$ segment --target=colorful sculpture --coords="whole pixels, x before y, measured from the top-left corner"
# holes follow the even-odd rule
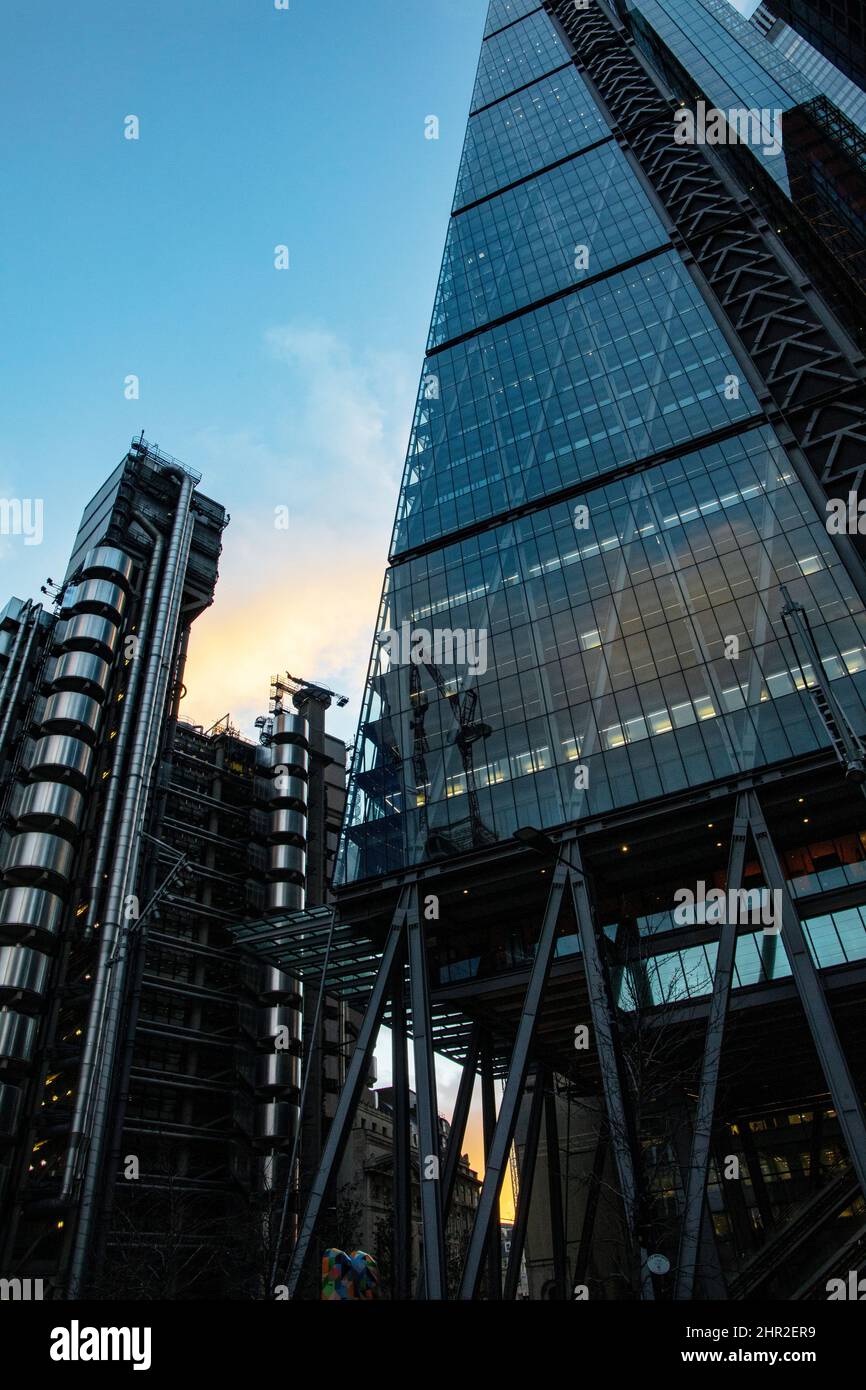
[[[377,1263],[373,1257],[365,1252],[356,1250],[348,1254],[341,1250],[331,1248],[325,1251],[322,1260],[322,1300],[330,1301],[351,1300],[372,1300],[378,1297],[379,1276]]]

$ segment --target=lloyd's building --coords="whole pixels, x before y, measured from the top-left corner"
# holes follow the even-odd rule
[[[285,1278],[294,1294],[317,1241],[328,1243],[329,1192],[380,1021],[392,1027],[395,1096],[394,1289],[397,1298],[514,1297],[523,1254],[535,1297],[594,1299],[816,1298],[864,1261],[866,1165],[866,801],[864,797],[866,577],[856,523],[828,526],[828,500],[857,493],[866,455],[863,323],[817,288],[794,212],[782,217],[768,149],[681,139],[683,106],[718,106],[719,70],[687,55],[722,54],[728,106],[788,108],[810,97],[770,44],[722,1],[491,0],[373,644],[344,825],[336,920],[296,914],[247,934],[272,962],[366,1005],[364,1024]],[[442,1236],[475,1080],[482,1098],[487,1168],[470,1239],[456,1270]],[[420,1269],[411,1262],[409,1047],[413,1049],[423,1245]],[[447,1143],[439,1135],[434,1052],[461,1063],[463,1075]],[[510,1262],[502,1280],[498,1204],[511,1183],[517,1201]],[[706,26],[687,48],[686,15]]]

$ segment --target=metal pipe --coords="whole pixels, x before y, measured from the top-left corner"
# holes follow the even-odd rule
[[[348,1141],[356,1106],[366,1077],[391,983],[395,959],[403,937],[410,898],[414,885],[404,882],[382,952],[376,977],[347,1071],[346,1082],[340,1095],[311,1189],[286,1276],[287,1298],[294,1298],[328,1187],[337,1170]]]
[[[494,1079],[495,1054],[491,1034],[486,1032],[483,1038],[481,1052],[481,1081],[483,1138],[486,1164],[496,1127],[496,1107]],[[497,1209],[488,1241],[485,1260],[487,1269],[486,1286],[487,1299],[493,1302],[502,1298],[502,1253],[501,1230]]]
[[[154,648],[161,651],[157,676],[156,693],[145,714],[144,722],[142,775],[134,808],[127,860],[118,868],[117,854],[112,872],[112,882],[116,881],[120,901],[125,895],[124,889],[135,884],[146,812],[149,806],[152,774],[158,755],[162,731],[162,713],[165,708],[186,565],[194,518],[188,513],[181,546],[181,561],[177,569],[168,603],[168,618],[163,633],[156,632],[155,639],[161,637],[161,648],[154,641]],[[113,1070],[120,1014],[125,992],[129,933],[140,925],[141,915],[126,930],[119,921],[112,933],[114,948],[108,964],[113,973],[103,1006],[105,1019],[100,1035],[100,1055],[97,1062],[95,1086],[91,1089],[96,1101],[107,1095]],[[134,749],[130,765],[130,776],[136,755]],[[110,895],[105,907],[110,907]]]
[[[109,932],[103,932],[100,942],[95,979],[81,1061],[61,1196],[68,1201],[72,1193],[80,1141],[86,1128],[91,1098],[90,1080],[101,1038],[113,943]],[[136,701],[143,665],[136,657],[127,689],[112,771],[97,844],[91,882],[88,934],[94,930],[102,889],[101,885],[109,850],[109,837],[114,825],[118,799],[123,781],[122,772],[129,737],[136,718]],[[149,631],[164,548],[163,536],[147,519],[135,512],[135,518],[154,541],[139,622],[144,641]]]
[[[410,1299],[412,1240],[412,1200],[409,1081],[406,1016],[404,989],[406,952],[404,941],[398,952],[392,979],[391,1029],[392,1033],[392,1082],[394,1095],[393,1118],[393,1224],[392,1299],[398,1302]]]
[[[555,952],[557,926],[565,888],[571,873],[571,862],[563,856],[569,853],[570,842],[563,841],[550,886],[537,946],[510,1060],[506,1084],[495,1132],[485,1162],[485,1173],[468,1248],[458,1297],[461,1302],[476,1299],[481,1279],[484,1257],[516,1129],[518,1107],[523,1094],[529,1069],[530,1055],[546,985]]]
[[[437,1094],[425,943],[420,920],[418,884],[414,882],[410,892],[406,918],[417,1115],[421,1223],[423,1247],[422,1254],[426,1298],[435,1301],[447,1299],[444,1235],[442,1218],[440,1164],[441,1160]]]
[[[102,891],[102,880],[108,855],[110,832],[114,822],[122,780],[122,771],[126,756],[126,750],[135,717],[135,706],[141,677],[142,663],[134,658],[124,701],[124,709],[115,749],[113,764],[96,848],[91,882],[87,932],[91,933],[96,924]],[[135,511],[132,518],[152,537],[153,545],[139,624],[139,641],[142,649],[146,642],[151,620],[153,604],[164,547],[163,537],[150,521]]]
[[[693,1297],[705,1212],[708,1172],[724,1036],[734,969],[738,934],[735,914],[727,914],[735,919],[721,924],[718,943],[712,994],[705,1038],[695,1118],[686,1181],[686,1193],[681,1227],[674,1296],[676,1301],[691,1301]],[[726,891],[739,890],[742,885],[748,829],[748,801],[742,793],[737,801],[730,844],[726,884]]]
[[[179,494],[165,564],[165,571],[148,656],[141,702],[124,790],[105,911],[100,956],[105,961],[99,998],[95,992],[88,1023],[89,1055],[86,1069],[82,1058],[77,1111],[81,1118],[80,1127],[71,1134],[63,1185],[72,1189],[93,1095],[93,1110],[79,1215],[71,1259],[67,1296],[75,1299],[80,1288],[95,1210],[101,1159],[107,1119],[107,1077],[113,1057],[114,1035],[120,1015],[120,990],[125,969],[127,943],[122,918],[123,899],[137,868],[140,819],[149,777],[154,724],[159,712],[159,691],[165,686],[177,624],[183,579],[194,522],[190,509],[194,481],[188,474],[181,474]],[[107,1003],[105,1027],[100,1026],[105,999]],[[103,1054],[98,1066],[96,1056],[98,1049]]]
[[[512,1231],[511,1246],[504,1284],[503,1299],[515,1302],[519,1285],[531,1203],[547,1080],[547,1073],[545,1067],[538,1067],[535,1072],[520,1174],[519,1190],[516,1195],[515,1219]]]

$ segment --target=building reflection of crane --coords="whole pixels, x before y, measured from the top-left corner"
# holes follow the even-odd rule
[[[413,765],[415,784],[420,800],[420,838],[428,858],[449,855],[494,842],[496,835],[483,824],[475,783],[474,760],[474,745],[492,732],[491,725],[474,717],[478,699],[476,689],[448,692],[445,679],[437,666],[429,661],[423,663],[430,674],[441,697],[447,701],[456,724],[456,729],[451,741],[459,751],[466,784],[468,816],[440,829],[430,831],[427,758],[429,747],[425,726],[429,700],[422,684],[419,664],[413,661],[410,665],[410,697],[412,716],[410,726],[413,732]]]

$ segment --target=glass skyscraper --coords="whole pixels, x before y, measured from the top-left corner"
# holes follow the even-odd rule
[[[709,302],[681,241],[578,71],[552,14],[527,0],[494,0],[490,6],[403,479],[353,770],[342,869],[344,883],[422,862],[431,854],[505,839],[526,822],[550,828],[800,756],[826,744],[826,733],[797,692],[802,682],[780,619],[782,584],[807,609],[828,678],[854,727],[864,729],[864,606],[818,510]],[[719,99],[769,104],[808,95],[782,57],[787,89],[731,38],[727,54],[712,50]],[[485,670],[450,661],[412,663],[382,636],[410,629],[487,633]],[[641,0],[640,11],[667,35],[673,10],[710,25],[726,0]]]
[[[294,1254],[288,1288],[296,1290],[381,1019],[393,1022],[394,1072],[407,1087],[405,1018],[411,1016],[422,1152],[436,1160],[434,1048],[464,1065],[448,1149],[420,1183],[427,1297],[448,1297],[441,1235],[476,1072],[484,1099],[485,1177],[456,1296],[497,1296],[501,1276],[489,1255],[510,1147],[517,1142],[520,1189],[504,1297],[514,1297],[524,1246],[532,1296],[566,1298],[576,1285],[601,1298],[807,1297],[835,1260],[858,1265],[866,1174],[866,1033],[860,975],[866,955],[866,575],[856,517],[866,436],[863,356],[766,208],[793,205],[760,161],[698,136],[701,106],[786,109],[812,99],[804,77],[722,0],[491,0],[420,381],[352,766],[338,873],[334,972],[346,999],[365,999],[364,1021]],[[549,1153],[566,1100],[582,1138],[569,1178],[548,1168],[547,1248],[526,1243],[543,1112]],[[316,923],[303,917],[272,924],[273,964],[317,953]],[[737,916],[740,893],[778,905],[777,923]],[[393,1211],[406,1253],[408,1176]],[[706,915],[709,887],[729,904],[721,921]],[[407,1253],[394,1296],[411,1297]],[[659,1252],[658,1274],[642,1265],[641,1250]]]

